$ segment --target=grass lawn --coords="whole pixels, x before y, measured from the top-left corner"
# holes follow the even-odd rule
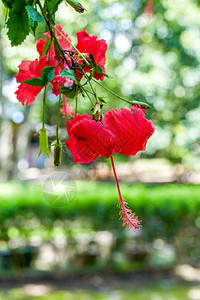
[[[143,288],[127,289],[121,289],[111,290],[106,287],[99,291],[93,291],[85,289],[78,289],[69,291],[63,290],[53,290],[55,289],[44,285],[29,285],[18,288],[15,288],[8,291],[0,291],[0,300],[26,300],[30,299],[51,300],[91,300],[95,299],[100,300],[106,300],[110,299],[117,300],[179,300],[195,300],[200,299],[200,287],[182,285],[172,286],[168,284],[161,285],[145,286]]]

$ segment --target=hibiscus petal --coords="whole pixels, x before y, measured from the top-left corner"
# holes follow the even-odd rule
[[[98,156],[98,154],[90,153],[92,152],[88,151],[88,146],[86,143],[82,142],[83,143],[76,141],[78,140],[74,137],[69,138],[71,139],[65,141],[66,145],[72,154],[74,159],[74,162],[77,163],[90,163],[95,160]]]
[[[42,56],[45,43],[46,43],[46,40],[45,40],[41,38],[38,40],[37,39],[36,46],[37,50],[40,56]]]
[[[107,130],[105,126],[100,123],[102,122],[97,122],[94,120],[83,119],[71,129],[72,134],[76,137],[77,141],[82,141],[86,144],[87,142],[88,150],[91,153],[97,154],[99,156],[104,156],[108,158],[113,154],[113,149],[115,145],[115,140],[112,134]]]
[[[30,86],[26,84],[20,84],[16,92],[14,93],[17,95],[17,99],[22,103],[23,106],[24,104],[28,105],[32,104],[35,100],[35,99],[38,94],[42,89],[44,87],[40,87]]]
[[[104,116],[103,122],[107,125],[109,130],[113,132],[116,137],[117,142],[117,146],[114,153],[118,153],[129,156],[134,156],[138,151],[145,150],[147,141],[154,132],[154,126],[152,121],[145,118],[144,112],[141,107],[133,106],[131,107],[132,113],[130,110],[123,108],[119,111],[112,109],[108,111]]]
[[[41,75],[41,71],[47,64],[46,57],[44,57],[40,59],[36,59],[35,61],[22,61],[22,62],[19,66],[19,73],[15,77],[18,83],[35,77],[39,78]],[[42,87],[29,86],[29,85],[21,83],[18,87],[17,91],[14,93],[17,95],[17,99],[24,105],[24,104],[28,105],[34,102],[37,95],[40,91],[41,91]]]
[[[108,158],[112,155],[116,145],[116,141],[114,136],[112,134],[101,122],[97,122],[91,119],[91,117],[87,115],[78,116],[71,121],[72,122],[67,122],[67,129],[69,136],[69,140],[65,141],[67,146],[72,153],[75,163],[87,163],[91,162],[99,156],[104,156]]]
[[[94,56],[96,63],[102,67],[104,73],[105,71],[105,65],[106,59],[105,54],[107,49],[107,45],[105,39],[97,40],[97,36],[89,36],[87,32],[83,30],[77,33],[77,49],[82,53],[92,54]],[[94,78],[102,80],[104,79],[104,76],[95,72],[94,73]],[[91,73],[91,69],[89,67],[85,67],[83,71]],[[78,80],[79,80],[84,76],[78,72],[76,74]]]

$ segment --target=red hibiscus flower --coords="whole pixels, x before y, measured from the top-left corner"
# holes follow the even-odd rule
[[[106,59],[105,54],[107,49],[107,45],[105,40],[101,39],[102,40],[97,40],[97,36],[89,36],[86,31],[81,31],[77,33],[77,44],[76,48],[89,60],[90,60],[95,68],[99,65],[105,73],[105,65]],[[68,42],[60,33],[62,33],[71,43],[71,39],[67,36],[62,29],[61,25],[57,25],[55,26],[60,32],[55,31],[55,32],[62,49],[67,51],[66,53],[66,57],[69,63],[72,65],[76,62],[72,61],[68,54],[72,51],[74,54],[74,58],[81,64],[84,62],[79,54],[72,50],[72,48]],[[42,56],[43,54],[44,46],[47,40],[50,36],[50,32],[45,33],[46,39],[39,39],[37,42],[37,47],[38,53]],[[83,76],[82,68],[76,67],[76,78],[80,81]],[[59,55],[55,54],[56,53],[52,42],[50,55],[54,57]],[[94,73],[94,78],[102,80],[104,79],[104,76],[95,72]],[[91,72],[91,67],[87,66],[83,66],[84,72]],[[77,58],[76,56],[75,54],[77,54]]]
[[[104,116],[103,123],[92,120],[92,116],[85,115],[74,118],[71,122],[67,122],[67,128],[69,139],[65,142],[72,154],[76,163],[89,163],[96,159],[99,156],[104,156],[111,159],[113,169],[120,199],[120,217],[123,221],[123,225],[128,228],[139,229],[140,222],[128,207],[126,201],[122,198],[112,156],[115,153],[120,153],[129,156],[135,155],[138,151],[145,150],[148,138],[154,133],[154,126],[152,121],[146,119],[144,112],[141,107],[133,106],[131,108],[132,112],[129,110],[124,108],[119,111],[115,110],[108,110]]]
[[[42,69],[48,65],[53,66],[55,66],[57,62],[56,61],[51,55],[48,62],[48,60],[47,56],[45,56],[33,61],[22,61],[22,62],[19,66],[19,74],[14,76],[16,79],[18,83],[29,79],[36,78],[40,78]],[[32,104],[35,100],[36,97],[43,88],[44,87],[31,86],[25,83],[21,83],[18,87],[17,91],[14,93],[17,95],[17,99],[24,105],[24,104],[28,105]],[[61,77],[58,76],[62,69],[62,65],[58,65],[55,69],[55,73],[54,71],[55,76],[53,80],[51,82],[53,86],[52,93],[56,95],[60,94],[59,93],[60,85],[61,81]],[[63,78],[62,81],[62,87],[64,86],[66,82],[67,82],[70,87],[73,83],[73,81],[67,78]],[[67,66],[64,68],[69,69]]]
[[[96,154],[92,160],[99,156],[104,156],[109,157],[115,153],[119,153],[128,156],[133,156],[139,151],[145,150],[147,141],[154,132],[154,126],[152,121],[146,119],[145,114],[142,108],[137,106],[132,106],[131,110],[124,108],[118,111],[113,109],[107,111],[103,119],[103,123],[94,121],[91,116],[84,115],[84,123],[79,115],[71,121],[73,122],[67,122],[67,128],[69,136],[69,140],[65,142],[70,145],[70,151],[73,150],[73,154],[75,150],[77,155],[78,151],[82,159],[81,160],[82,163],[88,163],[85,160],[84,162],[85,148],[75,149],[76,145],[71,142],[70,139],[73,135],[73,140],[76,139],[76,134],[78,134],[77,140],[82,141],[82,145],[83,144],[87,143],[92,150]],[[115,141],[112,144],[112,150],[110,149],[106,152],[110,146],[101,134],[109,133],[109,136],[113,138],[109,140]],[[102,149],[105,146],[105,152],[111,155],[104,155]],[[74,124],[76,128],[76,132],[74,132],[74,127],[71,125]],[[86,122],[86,118],[91,121]],[[93,140],[95,140],[95,144],[92,144]],[[86,130],[86,126],[88,126],[88,130]],[[98,137],[100,139],[98,142]],[[80,130],[81,136],[79,133]],[[107,138],[107,135],[104,136]]]
[[[15,75],[17,82],[21,82],[29,79],[36,78],[34,77],[40,78],[42,69],[47,66],[47,57],[42,57],[44,58],[37,59],[34,61],[22,61],[22,62],[19,66],[19,71],[18,75]],[[14,93],[17,95],[17,99],[24,105],[24,104],[29,105],[35,101],[35,98],[42,89],[44,87],[31,86],[24,83],[21,83],[18,87],[17,91]],[[55,65],[56,64],[56,60],[52,58],[51,57],[51,62],[50,60],[51,65]]]
[[[76,163],[90,163],[94,160],[99,156],[104,156],[108,158],[113,154],[116,144],[115,138],[109,130],[99,122],[92,120],[92,117],[85,114],[81,116],[79,115],[71,121],[67,121],[67,130],[69,135],[69,139],[65,142],[68,148],[71,152]]]
[[[103,71],[104,73],[105,71],[105,65],[106,59],[105,54],[107,49],[107,45],[105,39],[97,40],[97,36],[89,36],[87,32],[86,31],[82,31],[77,33],[77,38],[78,42],[76,48],[82,53],[88,55],[87,59],[92,61],[95,60],[94,64],[100,65]],[[94,78],[102,80],[104,79],[104,76],[95,72],[94,73]],[[76,75],[77,79],[80,81],[83,76],[81,72],[81,70],[77,70]],[[84,70],[86,72],[91,72],[91,68],[85,65]],[[90,54],[92,54],[92,58],[91,60]]]

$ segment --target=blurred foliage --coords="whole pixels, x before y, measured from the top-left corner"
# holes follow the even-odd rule
[[[156,240],[169,244],[174,245],[176,253],[176,263],[186,262],[195,263],[199,261],[200,247],[199,231],[200,225],[200,201],[199,196],[200,190],[200,186],[167,184],[162,186],[151,186],[139,184],[132,186],[122,184],[122,189],[124,197],[137,216],[142,220],[142,229],[135,235],[123,229],[120,219],[118,220],[119,209],[117,207],[117,193],[116,188],[113,184],[94,182],[76,181],[78,192],[74,201],[62,207],[50,206],[44,199],[39,186],[12,184],[14,183],[1,184],[0,194],[1,200],[1,208],[0,221],[1,225],[0,234],[0,240],[7,241],[9,245],[27,246],[34,240],[43,242],[50,242],[57,238],[77,240],[81,236],[94,237],[94,233],[103,230],[112,232],[115,236],[116,242],[114,251],[118,250],[124,252],[123,248],[129,238],[134,237],[131,243],[131,248],[142,246],[144,252],[144,245],[151,244]],[[57,198],[51,199],[51,204]],[[129,263],[129,269],[134,267]],[[125,269],[127,265],[123,263]]]
[[[163,285],[144,286],[141,288],[136,287],[133,289],[126,288],[126,289],[119,288],[109,291],[90,291],[87,289],[77,289],[70,291],[60,290],[54,291],[51,293],[46,292],[44,296],[33,296],[26,293],[26,289],[33,290],[33,294],[37,294],[37,288],[41,287],[38,285],[27,286],[25,285],[23,289],[19,288],[14,288],[6,292],[0,292],[1,299],[4,300],[26,300],[28,295],[28,299],[32,299],[45,300],[61,300],[59,299],[68,300],[66,299],[75,300],[94,300],[92,299],[101,300],[106,300],[115,299],[117,294],[118,299],[127,300],[132,300],[134,296],[134,300],[159,299],[166,300],[170,299],[177,300],[189,300],[188,295],[199,295],[199,288],[195,286],[193,287],[185,286],[180,284],[173,287],[166,285],[166,281]],[[44,286],[48,290],[49,286]]]
[[[76,31],[87,30],[90,35],[94,34],[108,42],[107,65],[107,73],[116,76],[112,79],[105,79],[105,85],[117,93],[128,97],[132,93],[134,99],[148,102],[155,107],[155,110],[147,110],[147,116],[152,118],[156,126],[156,132],[149,142],[145,155],[163,156],[175,162],[182,162],[187,168],[200,169],[199,120],[199,74],[200,46],[199,23],[200,10],[198,1],[184,0],[158,0],[154,1],[153,16],[149,18],[143,14],[148,1],[140,0],[124,0],[118,1],[93,0],[89,1],[82,1],[83,6],[88,10],[83,14],[78,14],[62,3],[56,15],[56,23],[60,23],[75,43]],[[6,34],[6,30],[2,28],[2,38],[5,74],[4,79],[8,78],[17,73],[17,67],[23,59],[33,59],[37,56],[34,37],[30,35],[20,47],[11,47]],[[97,86],[96,88],[100,96],[104,97],[108,104],[104,110],[113,107],[128,106]],[[55,109],[56,97],[49,96],[46,122],[50,125],[55,121]],[[39,98],[33,105],[29,118],[31,123],[36,124],[40,119],[40,109]],[[78,105],[79,112],[89,112],[90,104],[86,99],[80,98]],[[36,38],[41,37],[44,28],[41,24],[36,32]],[[1,9],[1,26],[3,27],[5,20]],[[22,109],[19,104],[13,104],[18,111]],[[65,127],[65,120],[62,120],[62,126]],[[7,10],[4,9],[4,17]],[[8,96],[13,99],[13,95]]]

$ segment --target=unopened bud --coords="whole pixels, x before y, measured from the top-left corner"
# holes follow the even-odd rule
[[[61,145],[60,143],[56,143],[54,146],[54,166],[58,166],[57,167],[60,165],[61,161],[61,155],[62,151],[61,149]]]
[[[75,4],[74,8],[77,12],[84,13],[85,8],[80,6],[76,6]]]
[[[85,9],[82,5],[81,3],[80,3],[76,0],[66,0],[67,3],[73,7],[76,11],[80,13],[84,13]]]
[[[50,156],[48,145],[48,138],[46,133],[46,129],[44,128],[43,127],[40,131],[39,142],[39,152],[38,157],[40,156],[43,151],[43,155],[44,157],[46,153],[49,158]]]

